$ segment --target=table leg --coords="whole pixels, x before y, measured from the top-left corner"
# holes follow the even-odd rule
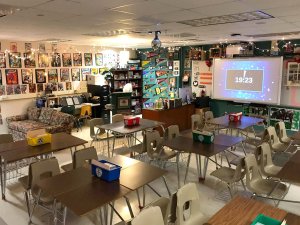
[[[208,157],[206,157],[205,156],[204,161],[203,176],[199,177],[199,181],[201,181],[205,180],[206,174],[208,163]],[[201,162],[201,157],[200,160]]]
[[[63,225],[67,224],[66,223],[67,212],[67,208],[68,207],[64,206],[63,213]]]
[[[127,206],[129,210],[131,217],[131,218],[135,218],[134,217],[133,211],[129,200],[125,195],[124,197],[126,201],[127,205]]]
[[[58,224],[57,223],[57,207],[56,203],[57,203],[56,199],[54,199],[53,204],[53,211],[54,217],[53,219],[54,225]]]
[[[101,224],[101,225],[105,224],[103,222],[103,218],[102,207],[100,207],[99,212],[99,216]]]
[[[242,148],[245,155],[246,157],[245,145],[243,141],[242,141],[241,145],[242,143]]]
[[[178,190],[180,187],[180,177],[179,170],[180,172],[179,167],[179,154],[177,151],[176,157],[177,171],[178,185]]]
[[[166,187],[167,191],[168,191],[168,195],[171,196],[171,193],[165,178],[163,175],[162,178]]]
[[[143,187],[143,207],[145,207],[146,196],[145,187],[144,185]]]
[[[140,200],[139,190],[137,189],[136,188],[136,192],[138,200],[139,208],[142,209],[141,203]]]
[[[112,224],[113,214],[114,211],[121,220],[122,221],[124,221],[124,219],[114,207],[114,202],[111,204],[110,202],[109,204],[111,208],[112,212],[111,210],[111,220],[110,224]]]
[[[185,176],[184,181],[184,185],[186,182],[186,180],[189,168],[191,156],[191,153],[189,153],[187,165]],[[198,165],[197,164],[197,166],[198,166]]]
[[[112,158],[114,154],[115,142],[116,138],[114,134],[113,138],[113,142],[112,151]]]
[[[107,145],[108,153],[108,157],[110,157],[110,153],[109,142],[109,133],[107,130]]]
[[[5,198],[3,194],[3,188],[4,190],[3,183],[4,183],[3,180],[3,162],[2,164],[3,161],[1,155],[0,157],[0,173],[1,187],[2,199],[5,200]]]
[[[2,199],[5,200],[6,200],[5,191],[6,193],[6,177],[7,179],[6,170],[7,164],[6,160],[3,159],[2,164],[3,162],[2,167],[2,177],[1,175],[2,183]]]

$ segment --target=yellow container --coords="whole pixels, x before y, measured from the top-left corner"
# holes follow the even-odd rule
[[[27,141],[28,145],[32,146],[36,146],[48,143],[51,143],[52,137],[50,133],[45,132],[45,130],[43,129],[39,130],[37,130],[28,132],[27,137]]]

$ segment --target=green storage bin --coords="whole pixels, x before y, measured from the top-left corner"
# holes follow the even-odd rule
[[[214,138],[214,134],[210,132],[193,131],[193,140],[199,142],[207,144],[211,144],[213,142]]]
[[[259,214],[254,220],[251,224],[252,225],[280,225],[281,223],[281,221],[279,221],[270,217],[266,216],[262,214]]]

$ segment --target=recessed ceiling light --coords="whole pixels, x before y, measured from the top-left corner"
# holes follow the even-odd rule
[[[37,14],[38,17],[43,17],[45,15],[43,14]]]
[[[232,37],[241,36],[241,34],[239,33],[232,33],[231,35]]]
[[[188,25],[196,27],[214,25],[230,23],[242,22],[249,21],[260,20],[274,18],[274,17],[268,14],[261,11],[251,11],[253,12],[249,12],[234,14],[226,15],[210,17],[197,19],[181,21],[176,22],[178,23]]]

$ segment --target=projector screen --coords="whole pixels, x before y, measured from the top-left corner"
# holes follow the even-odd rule
[[[213,65],[213,88],[212,97],[216,99],[232,100],[232,101],[252,103],[275,104],[280,104],[280,97],[282,73],[282,64],[283,60],[282,57],[262,57],[260,58],[252,58],[230,59],[215,59]]]

